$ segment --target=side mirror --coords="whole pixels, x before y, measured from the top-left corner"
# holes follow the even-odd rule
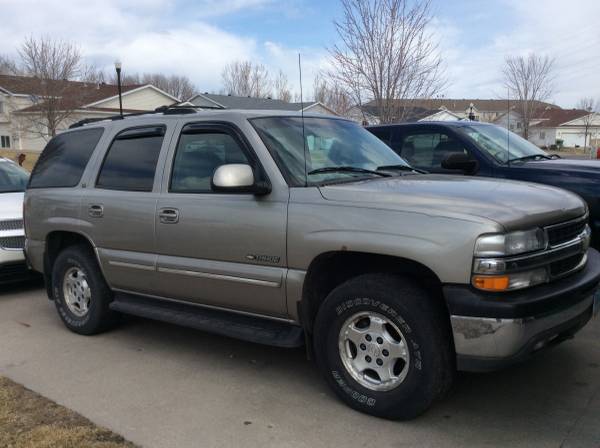
[[[457,153],[453,153],[449,155],[443,160],[441,164],[443,168],[450,170],[458,170],[462,171],[466,174],[474,174],[477,170],[479,166],[478,161],[474,159],[469,155],[464,153],[459,152]]]
[[[263,194],[268,194],[270,191],[270,186],[264,182],[256,183],[252,167],[246,164],[226,164],[218,167],[215,171],[212,178],[212,190],[219,192],[244,193]]]

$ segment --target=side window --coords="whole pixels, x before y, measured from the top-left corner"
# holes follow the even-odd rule
[[[151,191],[153,186],[156,168],[165,132],[165,126],[153,126],[128,129],[118,134],[113,141],[106,155],[99,174],[96,185],[97,188],[131,191]]]
[[[213,174],[218,167],[225,164],[241,163],[248,164],[248,158],[236,140],[229,133],[210,130],[205,132],[182,133],[179,140],[173,164],[169,192],[186,193],[205,193],[211,191],[211,182]]]
[[[391,128],[381,127],[377,127],[373,128],[368,128],[367,130],[373,134],[385,143],[389,145],[390,145],[391,135]]]
[[[421,133],[405,134],[403,139],[395,143],[395,150],[406,160],[413,166],[427,170],[438,169],[442,169],[441,162],[453,153],[467,153],[463,145],[458,141],[443,133],[432,132],[430,133]]]
[[[28,188],[74,187],[78,184],[92,153],[101,137],[104,130],[101,127],[65,133],[54,137],[46,146],[34,168]]]

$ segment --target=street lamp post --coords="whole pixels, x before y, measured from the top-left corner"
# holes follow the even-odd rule
[[[123,117],[122,96],[121,75],[121,69],[122,65],[120,61],[116,60],[114,66],[115,64],[115,68],[117,75],[118,93],[119,101],[119,105],[120,115],[122,119]]]
[[[473,111],[474,106],[472,102],[471,104],[470,102],[469,113],[468,117],[470,121],[475,121],[475,115]]]

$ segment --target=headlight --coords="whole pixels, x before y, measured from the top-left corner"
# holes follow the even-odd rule
[[[541,250],[545,249],[547,245],[547,239],[544,231],[538,228],[526,231],[519,231],[506,234],[500,234],[484,235],[477,240],[475,247],[475,257],[496,257],[513,255]]]

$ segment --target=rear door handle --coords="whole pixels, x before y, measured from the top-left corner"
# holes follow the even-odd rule
[[[88,213],[90,217],[94,217],[96,218],[103,217],[103,212],[104,210],[102,205],[93,204],[91,205],[90,205],[88,209]]]
[[[162,223],[169,224],[173,224],[178,222],[179,220],[179,210],[174,208],[163,208],[159,210],[159,214],[160,222]]]

